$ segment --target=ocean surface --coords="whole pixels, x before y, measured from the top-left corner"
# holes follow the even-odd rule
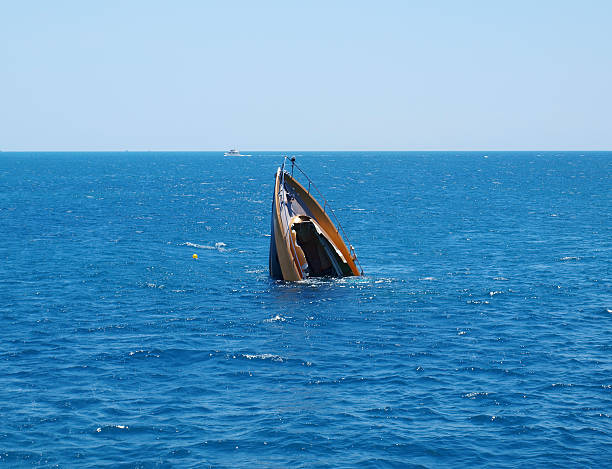
[[[366,273],[363,277],[283,283],[268,278],[268,254],[273,177],[282,160],[281,153],[253,152],[251,157],[225,157],[220,153],[0,153],[0,467],[219,467],[324,468],[383,467],[602,467],[612,462],[612,152],[577,152],[327,152],[295,153],[298,164],[314,181],[336,211]]]

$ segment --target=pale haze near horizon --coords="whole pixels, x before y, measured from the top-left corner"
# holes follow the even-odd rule
[[[437,1],[328,2],[82,1],[0,2],[0,151],[224,150],[233,147],[250,150],[612,150],[612,1],[469,2]]]

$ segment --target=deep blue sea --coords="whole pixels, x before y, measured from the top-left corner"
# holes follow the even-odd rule
[[[612,460],[612,152],[557,152],[327,152],[295,153],[299,165],[315,182],[339,217],[365,271],[365,277],[282,283],[268,277],[270,214],[275,171],[282,161],[281,153],[261,152],[248,157],[225,157],[220,153],[4,153],[0,157],[0,465],[8,467],[221,467],[314,468],[608,466]]]

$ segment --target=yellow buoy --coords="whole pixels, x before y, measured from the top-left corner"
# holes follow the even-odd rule
[[[198,255],[197,254],[193,254],[193,259],[198,259]]]

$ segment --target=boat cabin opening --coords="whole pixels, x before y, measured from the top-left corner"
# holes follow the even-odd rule
[[[323,230],[310,217],[303,215],[293,217],[290,224],[291,244],[295,254],[296,262],[305,277],[340,277],[351,275],[351,271],[350,267],[340,252],[328,238]]]

